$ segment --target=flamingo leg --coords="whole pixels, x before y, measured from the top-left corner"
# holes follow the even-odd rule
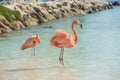
[[[61,60],[62,48],[61,49],[59,59],[59,60],[61,64]]]
[[[31,55],[32,57],[34,55],[35,57],[35,48],[32,48]]]
[[[33,53],[33,49],[31,49],[31,57]]]
[[[62,64],[64,67],[64,62],[63,58],[64,48],[62,48]]]
[[[35,55],[35,47],[34,49],[34,57]]]
[[[64,66],[63,56],[64,48],[61,48],[60,56],[59,59],[60,63]]]

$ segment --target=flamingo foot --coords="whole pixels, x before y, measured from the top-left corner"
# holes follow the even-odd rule
[[[62,57],[60,58],[59,59],[60,63],[64,66],[64,62]]]

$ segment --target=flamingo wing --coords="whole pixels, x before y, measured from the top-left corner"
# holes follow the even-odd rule
[[[57,30],[54,32],[55,36],[63,37],[67,37],[67,36],[69,33],[63,30]]]
[[[71,34],[63,30],[57,30],[55,31],[55,35],[50,41],[52,46],[58,47],[61,48],[67,48],[71,47],[71,46],[73,43],[73,38]]]
[[[25,43],[21,46],[21,50],[23,50],[27,48],[31,48],[35,47],[35,43],[34,45],[35,41],[36,41],[34,36],[33,36],[29,38],[25,41]]]

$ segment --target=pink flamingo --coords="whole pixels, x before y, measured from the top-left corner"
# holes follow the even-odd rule
[[[79,21],[75,20],[72,22],[72,30],[74,34],[74,40],[71,34],[63,30],[56,30],[55,32],[55,36],[51,38],[50,42],[52,46],[59,48],[61,48],[59,59],[60,63],[64,66],[63,56],[64,48],[71,48],[75,46],[75,45],[78,41],[78,36],[74,28],[74,25],[80,25],[81,29],[82,27],[82,25]]]
[[[29,37],[21,47],[20,49],[23,50],[28,48],[32,48],[34,51],[34,57],[35,55],[35,47],[42,42],[41,41],[41,40],[37,32],[35,36],[33,36]],[[32,56],[32,51],[31,54]]]

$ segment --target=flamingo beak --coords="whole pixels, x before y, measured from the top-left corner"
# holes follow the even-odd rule
[[[81,30],[82,28],[82,24],[80,24]]]

